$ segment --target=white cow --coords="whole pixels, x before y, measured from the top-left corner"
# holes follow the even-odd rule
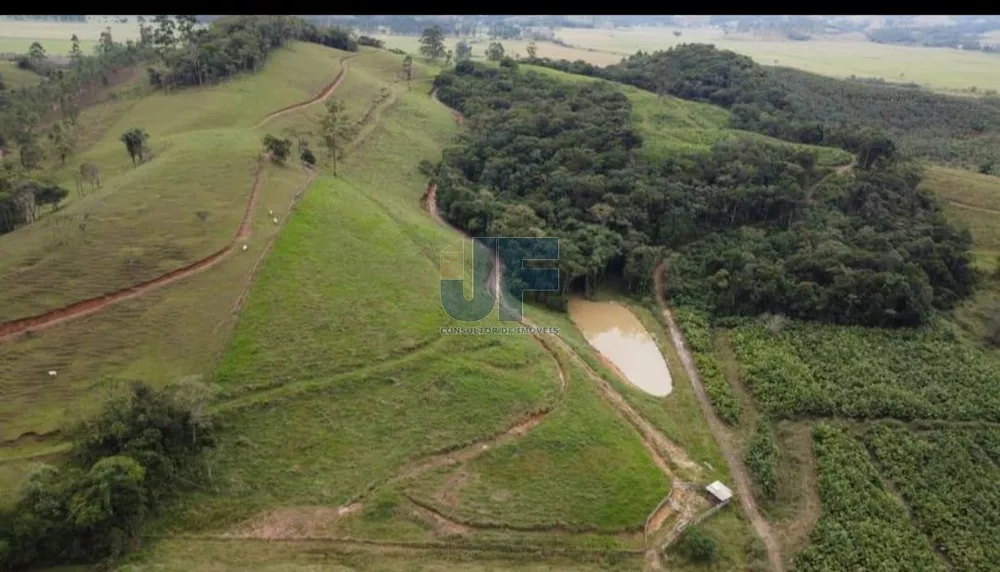
[[[47,372],[50,377],[56,377],[57,375],[57,371],[55,370],[51,370]]]

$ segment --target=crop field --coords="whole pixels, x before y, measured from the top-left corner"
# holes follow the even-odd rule
[[[71,37],[75,34],[80,41],[81,50],[89,54],[97,45],[101,33],[110,27],[113,40],[120,42],[138,38],[138,24],[134,16],[129,16],[129,23],[89,21],[85,22],[71,22],[16,21],[11,19],[0,19],[0,53],[26,53],[33,42],[39,42],[49,55],[64,56],[69,54],[72,46]]]
[[[661,50],[683,43],[710,43],[751,57],[762,64],[792,67],[835,77],[879,77],[889,81],[914,82],[935,90],[967,93],[973,85],[980,91],[1000,88],[1000,55],[945,48],[914,47],[874,43],[863,40],[816,39],[805,41],[741,38],[724,35],[721,30],[704,28],[637,28],[608,30],[575,28],[556,29],[556,37],[575,48],[600,50],[601,54],[580,58],[595,64],[606,65],[640,50],[647,51]],[[675,30],[681,32],[680,36],[673,35]]]
[[[819,468],[823,514],[811,533],[809,545],[795,557],[796,569],[804,572],[885,567],[917,571],[943,571],[947,569],[936,557],[927,539],[921,535],[902,502],[882,485],[878,471],[871,462],[863,446],[842,428],[820,423],[815,429],[816,452]]]
[[[880,424],[871,427],[862,437],[885,477],[900,494],[911,508],[914,521],[941,552],[954,569],[984,571],[991,570],[1000,559],[1000,551],[993,539],[1000,524],[1000,503],[994,483],[997,477],[997,464],[1000,460],[1000,429],[994,427],[972,428],[938,428],[914,432],[903,427]]]
[[[732,336],[733,346],[743,370],[743,377],[763,411],[779,417],[812,416],[842,416],[863,419],[885,417],[904,419],[998,420],[1000,402],[1000,356],[967,343],[943,326],[910,331],[897,331],[793,322],[777,333],[759,320],[735,328]]]
[[[0,78],[1,76],[6,89],[17,89],[23,87],[27,87],[39,84],[42,81],[40,76],[31,71],[20,69],[13,61],[0,61]]]

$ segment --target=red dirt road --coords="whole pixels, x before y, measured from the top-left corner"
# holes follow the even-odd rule
[[[185,266],[171,271],[158,277],[119,290],[81,301],[36,315],[0,323],[0,344],[6,343],[25,333],[42,330],[70,320],[94,314],[115,303],[143,295],[159,287],[167,285],[205,270],[218,263],[235,249],[239,240],[248,238],[252,231],[252,219],[260,189],[262,160],[259,156],[255,173],[254,182],[242,221],[233,240],[219,251]],[[256,126],[262,125],[272,118],[322,101],[329,97],[347,75],[346,60],[360,54],[355,54],[341,59],[342,69],[335,79],[316,96],[307,101],[288,106],[270,114],[260,121]]]
[[[318,95],[306,101],[290,105],[270,113],[253,126],[257,128],[277,117],[285,114],[326,100],[334,91],[346,76],[347,72],[346,61],[362,54],[358,53],[342,57],[340,61],[341,65],[341,70],[331,83],[326,86]]]

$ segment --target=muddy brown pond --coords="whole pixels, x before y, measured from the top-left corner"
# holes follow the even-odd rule
[[[636,316],[624,306],[616,303],[591,301],[581,298],[572,298],[569,303],[569,315],[588,342],[619,370],[631,383],[649,394],[660,397],[668,395],[672,389],[672,379],[668,366],[655,341]]]

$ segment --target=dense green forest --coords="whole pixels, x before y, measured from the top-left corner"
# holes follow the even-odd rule
[[[257,71],[271,51],[281,47],[286,41],[295,39],[312,42],[347,51],[357,51],[358,44],[348,31],[338,28],[320,27],[293,16],[225,16],[212,21],[209,27],[196,30],[194,16],[177,16],[176,24],[166,16],[157,16],[150,26],[140,20],[140,47],[153,48],[160,56],[165,70],[158,67],[149,68],[151,83],[155,86],[179,86],[211,83],[236,73]]]
[[[920,171],[898,158],[890,142],[872,138],[858,147],[858,174],[848,178],[817,166],[816,152],[747,138],[717,143],[708,153],[653,161],[641,159],[642,139],[628,98],[611,84],[602,82],[564,82],[530,71],[523,73],[508,59],[498,67],[464,61],[434,81],[441,101],[468,116],[470,128],[457,147],[447,150],[437,173],[441,211],[454,223],[476,235],[562,237],[559,264],[564,292],[576,287],[588,293],[603,277],[620,276],[629,284],[643,284],[666,248],[680,252],[671,265],[669,291],[676,301],[705,308],[717,316],[778,312],[795,317],[836,323],[890,326],[916,326],[971,293],[975,277],[969,263],[970,234],[952,227],[931,194],[918,189]]]
[[[1000,97],[973,98],[948,96],[917,89],[860,81],[836,79],[790,68],[764,67],[746,56],[704,44],[685,44],[668,50],[651,53],[638,52],[617,64],[601,68],[585,62],[536,58],[529,62],[568,72],[613,80],[653,92],[716,104],[731,110],[733,127],[762,133],[790,141],[840,147],[855,152],[873,144],[898,146],[903,155],[929,158],[975,168],[987,168],[998,159],[997,144],[1000,140]]]

